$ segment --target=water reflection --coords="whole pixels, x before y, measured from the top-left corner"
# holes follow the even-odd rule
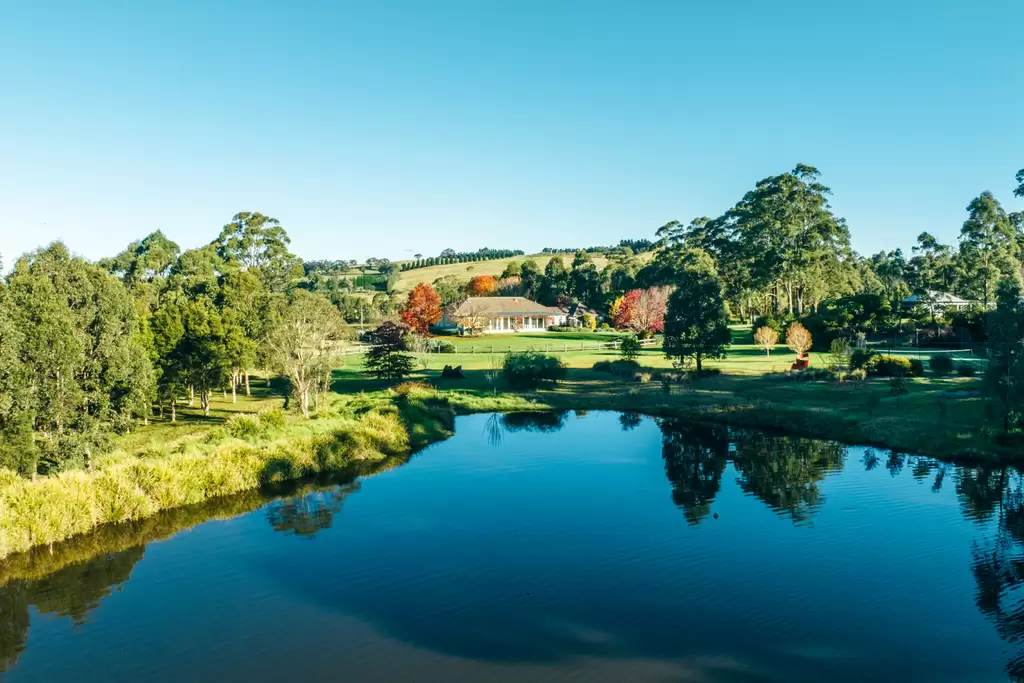
[[[660,424],[663,435],[662,453],[667,477],[672,487],[672,501],[682,509],[689,524],[697,524],[711,513],[710,506],[720,489],[722,476],[725,470],[729,454],[729,429],[718,425],[685,423],[672,420],[663,420]]]
[[[798,523],[808,522],[824,500],[817,484],[828,474],[843,469],[847,447],[838,443],[793,437],[772,435],[746,430],[733,430],[723,426],[665,419],[658,422],[662,435],[666,474],[672,485],[672,499],[682,509],[689,524],[697,524],[711,513],[711,504],[719,490],[727,463],[731,461],[741,489],[759,499],[774,510]]]
[[[24,649],[30,624],[29,607],[34,607],[38,614],[70,619],[75,626],[86,626],[90,614],[102,601],[128,581],[135,566],[143,558],[147,542],[166,538],[197,524],[214,519],[231,518],[252,512],[270,503],[267,517],[274,530],[308,537],[330,526],[345,497],[359,488],[358,481],[352,481],[351,477],[394,466],[397,462],[388,461],[381,463],[369,463],[359,469],[312,481],[288,483],[210,501],[205,504],[175,509],[135,522],[100,527],[93,533],[73,538],[63,543],[8,557],[0,565],[0,674],[12,667]]]
[[[712,617],[728,600],[686,603],[670,581],[650,590],[661,590],[665,602],[633,600],[625,590],[608,595],[607,605],[593,601],[592,586],[618,585],[639,568],[656,566],[674,556],[660,547],[683,528],[679,513],[668,507],[671,531],[646,539],[651,555],[638,560],[627,543],[635,528],[606,520],[609,534],[592,544],[621,544],[620,565],[599,565],[609,558],[589,554],[585,524],[570,528],[577,533],[550,537],[535,530],[558,525],[557,514],[530,529],[529,553],[503,549],[515,539],[492,538],[491,527],[469,521],[439,527],[435,535],[426,524],[400,548],[413,559],[408,566],[383,552],[377,562],[363,565],[365,577],[381,576],[382,592],[353,586],[344,581],[322,582],[323,564],[304,562],[289,566],[289,588],[310,591],[309,603],[327,612],[359,614],[401,640],[457,656],[495,661],[552,661],[577,656],[671,658],[745,633]],[[858,451],[835,443],[663,419],[654,420],[661,433],[638,429],[650,420],[636,413],[588,415],[586,432],[602,434],[600,420],[610,420],[610,430],[639,431],[606,448],[628,448],[645,438],[661,439],[661,463],[673,503],[693,530],[692,539],[703,538],[705,552],[687,556],[686,578],[696,584],[717,568],[711,564],[718,548],[709,520],[721,506],[736,500],[738,490],[782,517],[782,523],[763,514],[771,528],[785,528],[790,539],[806,539],[803,527],[843,495],[827,485],[845,469],[849,475],[865,469],[873,486],[898,477],[927,496],[929,491],[957,496],[955,507],[946,506],[971,524],[970,540],[957,540],[958,548],[968,550],[977,611],[992,623],[1007,646],[1006,671],[1012,680],[1024,682],[1024,476],[1013,468],[959,465],[887,451]],[[325,529],[342,529],[347,496],[361,489],[358,481],[312,482],[287,491],[250,493],[205,508],[183,509],[134,524],[107,528],[58,548],[13,558],[0,567],[0,673],[12,667],[25,649],[34,609],[88,629],[91,612],[130,579],[149,542],[213,517],[259,512],[261,528],[316,541],[316,544],[290,544],[287,554],[329,545]],[[495,443],[514,433],[555,433],[574,422],[572,414],[565,412],[492,415],[483,419],[485,435]],[[564,573],[575,578],[538,589],[533,585],[519,585],[519,571],[544,564],[547,553],[561,562]],[[681,643],[675,618],[682,609],[702,620],[711,635],[706,642]],[[766,597],[735,584],[735,592],[750,601],[750,613],[772,614],[772,589]],[[471,508],[490,523],[501,524],[507,506],[489,510],[486,498],[471,498],[480,508]],[[378,550],[372,539],[346,538],[359,544],[364,558]],[[422,506],[444,506],[443,495],[417,499]],[[663,479],[650,497],[665,506]],[[487,563],[494,556],[509,564],[507,572]],[[644,503],[626,499],[620,515]],[[655,582],[665,576],[655,571],[637,574]],[[964,559],[955,560],[970,590]],[[418,575],[426,559],[428,572],[422,580],[405,580]],[[450,615],[455,610],[459,618],[426,619],[423,615]],[[393,529],[402,526],[394,519],[375,529]],[[561,546],[579,541],[571,552],[558,553]],[[540,506],[545,496],[525,488]],[[458,581],[434,583],[439,577],[458,576]],[[659,468],[657,450],[646,449]],[[771,651],[778,662],[787,655]],[[525,519],[529,510],[513,512]]]
[[[116,553],[105,555],[88,562],[70,565],[41,579],[32,581],[13,580],[0,589],[0,671],[6,670],[24,649],[29,623],[29,606],[33,606],[41,614],[69,618],[77,626],[85,625],[89,614],[114,590],[127,581],[137,562],[143,557],[144,547],[140,546]]]
[[[334,518],[341,510],[343,502],[348,495],[359,490],[360,483],[356,481],[325,491],[315,491],[305,495],[271,503],[267,508],[267,518],[272,528],[276,531],[312,539],[318,532],[331,528]]]
[[[501,444],[506,433],[526,432],[551,433],[559,431],[565,427],[570,413],[564,411],[547,411],[525,412],[503,414],[495,413],[488,416],[484,428],[489,444],[496,447]],[[586,416],[587,411],[574,411],[578,419]]]

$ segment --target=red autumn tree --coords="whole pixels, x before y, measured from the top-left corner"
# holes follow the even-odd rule
[[[619,329],[629,329],[641,336],[648,336],[664,331],[664,321],[670,288],[666,287],[652,287],[647,289],[636,289],[628,291],[622,298],[618,306],[613,319],[614,326]]]
[[[401,313],[402,320],[407,324],[417,333],[421,335],[427,335],[430,326],[440,321],[442,316],[441,299],[432,286],[426,283],[419,283],[410,292],[406,303]]]
[[[466,294],[469,296],[492,296],[496,294],[498,289],[498,285],[496,280],[493,276],[487,275],[480,275],[472,278],[466,286]]]

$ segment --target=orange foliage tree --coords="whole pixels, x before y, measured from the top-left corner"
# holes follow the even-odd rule
[[[472,278],[466,286],[466,294],[469,296],[491,296],[497,293],[498,287],[497,281],[493,276],[487,275],[480,275]]]
[[[419,283],[410,292],[406,303],[401,313],[402,320],[407,324],[417,333],[423,335],[428,334],[430,326],[438,322],[442,316],[441,299],[432,286],[426,283]]]

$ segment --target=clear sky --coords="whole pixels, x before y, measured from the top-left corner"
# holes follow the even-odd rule
[[[834,192],[833,205],[850,223],[855,248],[864,253],[911,244],[922,229],[953,242],[972,198],[988,188],[1009,208],[1024,208],[1012,195],[1013,175],[1024,166],[1024,0],[662,2],[534,1],[228,2],[58,2],[0,0],[0,249],[7,268],[16,255],[57,238],[90,259],[110,255],[157,228],[186,248],[208,243],[237,210],[257,210],[281,219],[302,258],[404,257],[485,246],[522,249],[614,243],[625,237],[649,237],[664,222],[722,213],[759,179],[803,163],[817,166]]]

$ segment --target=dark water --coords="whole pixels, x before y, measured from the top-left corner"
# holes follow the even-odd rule
[[[604,413],[557,416],[460,417],[455,437],[414,457],[407,465],[347,484],[311,486],[273,501],[263,493],[217,503],[217,510],[180,511],[0,567],[7,581],[0,594],[0,678],[9,681],[430,681],[1022,681],[1024,609],[1017,586],[1024,573],[1024,505],[1021,474],[1013,469],[966,467],[835,444]],[[88,561],[68,562],[92,547],[109,550]],[[204,515],[228,517],[192,526]]]

